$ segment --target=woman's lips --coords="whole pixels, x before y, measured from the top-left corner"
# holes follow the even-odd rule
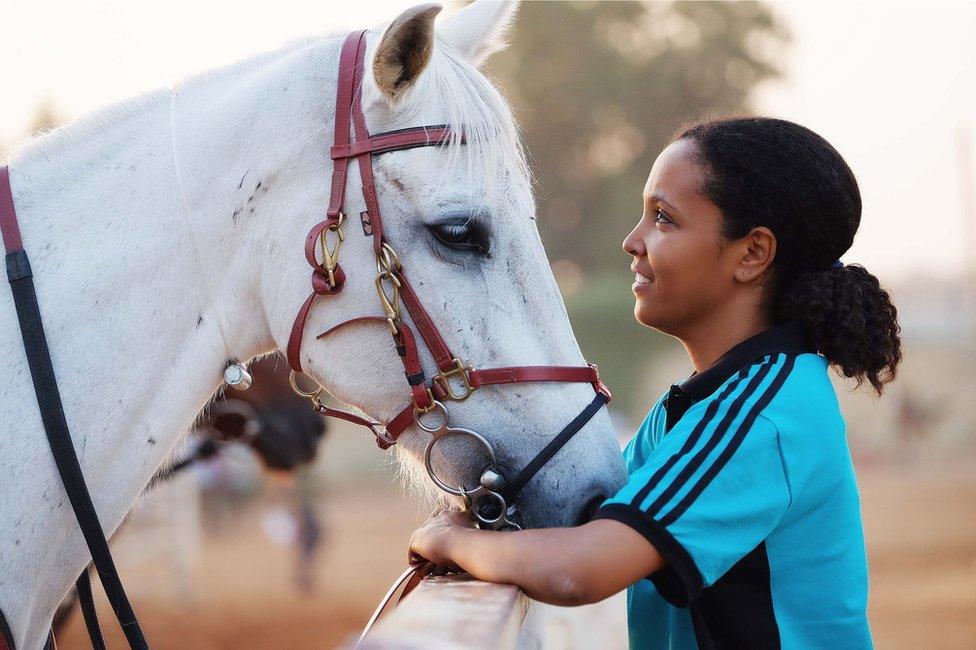
[[[635,272],[635,281],[632,286],[632,291],[636,293],[640,291],[646,290],[654,281],[650,278],[645,276],[638,272]]]

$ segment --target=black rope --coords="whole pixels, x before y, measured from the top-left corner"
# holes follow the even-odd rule
[[[22,249],[8,253],[6,257],[7,272],[14,299],[26,354],[44,427],[52,453],[67,495],[91,554],[105,592],[131,648],[147,649],[148,645],[125,593],[87,487],[69,432],[44,331],[27,254]],[[91,641],[96,645],[96,636]]]
[[[82,613],[85,626],[90,638],[94,650],[105,650],[106,646],[103,638],[101,632],[94,602],[90,578],[90,566],[85,568],[76,581],[77,596]]]
[[[607,402],[606,396],[601,393],[597,393],[592,402],[579,414],[526,465],[513,480],[507,483],[500,493],[508,504],[512,504],[519,493],[545,463],[549,461]]]

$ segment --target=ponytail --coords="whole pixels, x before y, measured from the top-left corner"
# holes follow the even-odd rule
[[[858,387],[866,379],[880,396],[883,391],[883,385],[895,379],[901,356],[901,350],[896,308],[876,277],[859,265],[849,265],[817,272],[807,272],[796,278],[791,287],[781,293],[777,306],[777,320],[795,320],[801,323],[809,341],[845,377],[856,378]]]

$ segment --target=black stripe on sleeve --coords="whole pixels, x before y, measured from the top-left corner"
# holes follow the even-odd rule
[[[795,355],[788,355],[785,363],[778,371],[770,385],[752,407],[738,428],[728,444],[715,461],[705,472],[695,485],[670,512],[659,519],[661,525],[668,526],[684,513],[710,483],[726,464],[740,446],[759,414],[769,403],[778,392],[791,372],[795,361]]]
[[[676,607],[685,607],[701,593],[703,586],[702,577],[691,556],[680,542],[663,526],[637,507],[619,503],[611,503],[600,507],[593,519],[611,519],[627,525],[643,535],[668,564],[648,577],[663,598]]]
[[[701,420],[697,423],[680,450],[671,456],[666,463],[659,468],[642,488],[637,492],[630,504],[638,508],[648,494],[662,479],[666,474],[680,459],[691,451],[697,443],[701,435],[713,419],[718,410],[720,404],[737,388],[739,384],[748,374],[750,367],[746,367],[741,370],[733,381],[729,382],[717,398],[708,404]]]
[[[716,447],[731,424],[738,416],[744,405],[756,392],[775,363],[779,361],[779,356],[769,358],[763,362],[758,372],[754,375],[745,388],[736,398],[705,444],[691,459],[678,475],[658,497],[646,511],[651,517],[656,517],[658,513],[685,485],[703,464],[708,456]]]

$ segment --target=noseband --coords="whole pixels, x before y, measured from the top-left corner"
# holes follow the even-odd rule
[[[612,397],[601,380],[596,366],[523,366],[477,369],[453,354],[409,282],[403,264],[390,242],[385,238],[372,167],[373,156],[418,147],[447,145],[453,138],[464,144],[464,136],[443,125],[415,127],[373,135],[368,134],[361,104],[361,90],[365,67],[366,31],[357,31],[347,36],[340,56],[334,142],[331,152],[334,165],[327,219],[315,225],[305,239],[305,256],[312,268],[312,291],[295,317],[287,349],[292,390],[310,400],[316,412],[369,427],[381,449],[390,448],[407,428],[414,423],[432,436],[424,452],[425,465],[432,481],[443,491],[462,498],[479,527],[495,529],[518,528],[515,498],[536,472]],[[342,228],[346,220],[344,205],[348,167],[353,158],[358,162],[366,210],[359,215],[364,233],[372,238],[377,272],[374,285],[385,316],[363,316],[346,321],[317,336],[318,340],[347,325],[377,323],[389,328],[404,369],[411,400],[391,421],[383,425],[352,413],[327,407],[320,401],[325,389],[315,382],[311,389],[301,386],[312,380],[303,376],[300,356],[305,327],[311,307],[318,297],[340,294],[346,277],[339,263],[340,248],[346,238]],[[584,382],[592,385],[596,393],[593,401],[511,480],[505,476],[487,439],[474,431],[450,426],[446,401],[465,401],[481,386],[524,382]],[[484,448],[489,460],[476,487],[454,486],[441,479],[433,469],[431,454],[440,440],[452,437],[466,437]],[[422,368],[414,331],[403,318],[405,308],[436,364],[438,372],[428,381]]]

